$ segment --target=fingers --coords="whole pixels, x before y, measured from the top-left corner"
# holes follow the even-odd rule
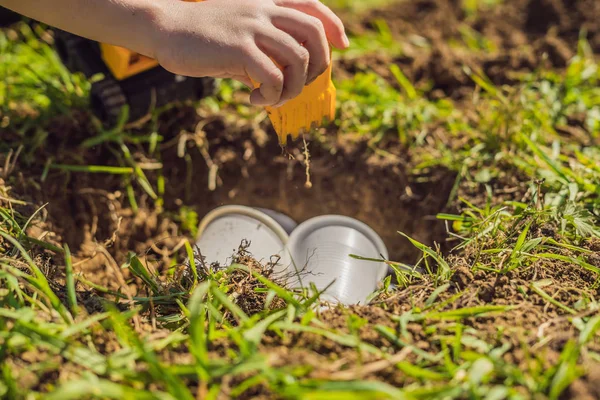
[[[249,77],[248,76],[242,75],[233,75],[231,78],[240,82],[250,89],[253,89],[253,84]]]
[[[277,107],[300,94],[305,86],[313,81],[325,71],[330,63],[329,41],[338,48],[348,48],[348,40],[341,20],[327,7],[317,0],[273,0],[278,7],[271,19],[272,25],[262,26],[254,36],[256,47],[247,52],[248,58],[245,63],[245,73],[255,82],[260,84],[258,89],[253,90],[250,99],[253,104],[257,105]]]
[[[288,34],[278,29],[275,28],[267,30],[256,37],[256,42],[259,47],[279,65],[283,72],[284,82],[283,87],[279,101],[275,106],[280,106],[285,102],[297,96],[302,92],[307,80],[307,74],[310,57],[308,50],[301,45],[297,40]]]
[[[248,88],[253,89],[253,84],[251,80],[248,76],[244,75],[234,74],[226,72],[218,74],[214,74],[214,78],[227,79],[232,79],[238,81]]]
[[[283,73],[273,61],[262,51],[258,48],[255,48],[249,52],[247,63],[245,63],[246,75],[254,81],[259,83],[260,87],[252,91],[250,98],[252,104],[261,106],[265,106],[277,104],[280,100],[284,85],[284,77]]]
[[[303,44],[309,54],[309,59],[307,73],[306,84],[309,84],[324,72],[327,68],[330,62],[330,55],[328,42],[322,22],[318,19],[293,9],[281,8],[281,15],[273,19],[274,26],[288,33],[298,42]]]
[[[275,0],[275,3],[280,6],[297,10],[321,20],[328,38],[335,47],[344,49],[349,46],[349,41],[346,35],[343,23],[330,9],[318,0]]]

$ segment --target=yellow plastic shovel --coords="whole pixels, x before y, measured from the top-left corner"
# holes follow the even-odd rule
[[[332,70],[331,62],[326,71],[308,86],[305,86],[300,95],[289,101],[279,108],[266,107],[266,109],[274,129],[278,135],[280,144],[285,146],[288,136],[295,140],[303,131],[307,133],[312,129],[320,126],[325,119],[331,121],[335,118],[336,90],[331,78]]]

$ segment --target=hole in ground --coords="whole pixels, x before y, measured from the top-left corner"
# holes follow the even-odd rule
[[[299,223],[316,216],[328,214],[338,214],[355,218],[367,224],[381,236],[387,247],[391,259],[407,263],[416,262],[421,253],[397,232],[401,231],[429,245],[443,242],[447,236],[444,223],[435,218],[436,214],[444,210],[454,182],[454,175],[447,171],[437,171],[428,177],[429,182],[417,183],[414,178],[407,175],[401,166],[375,161],[368,157],[368,150],[361,154],[346,155],[342,150],[334,154],[315,143],[309,144],[310,154],[310,171],[312,188],[305,187],[306,169],[305,163],[284,155],[274,139],[264,149],[253,148],[246,142],[231,143],[212,150],[217,163],[220,158],[226,160],[218,171],[222,184],[213,191],[209,191],[209,171],[205,162],[198,156],[188,171],[193,177],[193,184],[187,186],[181,180],[182,170],[167,170],[166,181],[181,182],[177,185],[171,184],[166,196],[166,208],[173,209],[182,203],[195,209],[201,217],[216,207],[233,204],[271,209],[286,214]],[[247,157],[252,151],[251,166],[238,159],[246,152]],[[297,156],[303,156],[299,150]]]
[[[258,146],[256,132],[248,131],[229,134],[221,122],[216,121],[207,132],[211,158],[219,167],[219,178],[223,183],[213,191],[209,190],[209,167],[198,149],[190,142],[187,151],[190,156],[187,161],[177,155],[177,145],[167,146],[162,152],[165,182],[164,206],[168,213],[161,214],[155,211],[148,196],[138,198],[139,213],[133,213],[123,189],[122,177],[72,173],[66,182],[64,173],[54,172],[48,178],[41,192],[44,202],[49,202],[50,230],[57,233],[74,249],[94,254],[94,242],[102,243],[112,237],[117,239],[110,244],[109,250],[118,263],[124,261],[128,250],[145,253],[151,248],[175,246],[182,233],[173,218],[184,205],[195,210],[200,218],[218,206],[235,204],[272,209],[288,215],[298,223],[319,215],[338,214],[353,217],[367,224],[383,238],[392,260],[413,264],[422,254],[396,232],[401,231],[426,244],[443,243],[446,235],[444,222],[436,220],[435,215],[444,209],[454,181],[453,173],[443,170],[434,171],[426,177],[415,178],[404,171],[401,163],[376,159],[367,148],[346,150],[340,147],[333,151],[315,142],[310,143],[312,188],[305,188],[306,172],[304,163],[283,154],[273,133],[268,134],[265,146]],[[110,155],[110,151],[96,149],[86,155],[86,162],[103,164]],[[149,171],[148,175],[152,182],[157,178]]]

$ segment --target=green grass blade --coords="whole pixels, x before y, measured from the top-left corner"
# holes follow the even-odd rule
[[[402,391],[386,383],[374,381],[307,381],[302,383],[305,389],[302,398],[309,400],[350,400],[354,399],[359,400],[368,400],[391,399],[402,400],[407,398]]]
[[[247,321],[249,318],[243,310],[229,299],[227,295],[218,288],[213,285],[210,289],[211,294],[228,310],[239,320],[243,322]]]
[[[66,243],[64,246],[65,258],[66,270],[65,272],[66,280],[67,298],[69,307],[73,315],[76,316],[78,311],[77,300],[75,286],[75,282],[73,273],[73,269],[71,253],[68,245]]]
[[[263,319],[257,323],[251,328],[244,331],[243,335],[244,339],[254,344],[255,346],[259,344],[270,325],[287,314],[287,310],[281,310]]]
[[[583,345],[589,342],[596,334],[600,328],[600,315],[595,315],[597,316],[592,317],[585,326],[585,329],[581,331],[579,338],[579,345]]]
[[[143,280],[145,284],[149,286],[154,294],[159,294],[159,289],[158,285],[148,270],[134,253],[130,253],[129,256],[128,265],[133,274]]]
[[[399,234],[409,240],[415,247],[435,260],[442,271],[442,273],[448,273],[450,270],[448,263],[444,260],[442,256],[429,247],[413,239],[407,235],[399,231],[398,232]]]
[[[212,284],[210,280],[199,285],[194,291],[189,301],[188,306],[190,322],[190,349],[198,364],[204,369],[209,365],[207,344],[208,342],[206,328],[206,309],[205,298]]]
[[[561,354],[560,361],[561,361],[555,374],[552,379],[551,384],[549,398],[554,400],[559,398],[566,388],[580,376],[579,368],[576,368],[579,351],[574,341],[568,341]]]
[[[541,287],[546,286],[552,283],[552,281],[548,279],[546,280],[539,281],[530,283],[530,288],[548,302],[558,307],[571,314],[577,314],[577,312],[571,308],[561,303],[546,293]]]
[[[514,260],[520,253],[522,249],[532,224],[531,220],[525,227],[521,233],[520,234],[515,245],[510,257],[510,260]]]
[[[442,285],[435,289],[426,301],[425,306],[429,307],[434,304],[434,303],[439,295],[444,292],[450,287],[449,283]]]
[[[173,397],[156,391],[151,392],[140,389],[136,389],[106,380],[94,378],[95,379],[84,379],[71,381],[61,385],[54,391],[43,397],[48,400],[77,400],[85,398],[90,398],[124,400],[165,400],[169,399],[176,400]]]
[[[394,76],[397,81],[405,91],[407,96],[411,100],[417,98],[417,93],[414,87],[398,66],[399,65],[393,64],[390,66],[390,70]]]
[[[189,264],[193,274],[193,284],[192,288],[196,287],[198,283],[198,273],[195,258],[194,252],[188,239],[185,242],[185,246]]]
[[[134,173],[133,168],[127,167],[101,166],[103,165],[89,165],[85,166],[77,165],[51,164],[50,167],[51,169],[55,169],[72,172],[98,173],[118,175],[129,175]]]
[[[398,368],[407,375],[412,377],[418,379],[425,381],[442,381],[448,378],[446,375],[427,369],[421,368],[411,363],[404,361],[402,361],[396,364],[397,368]]]
[[[596,273],[600,273],[600,268],[586,262],[577,258],[551,253],[540,253],[533,255],[531,257],[543,259],[543,258],[550,259],[558,260],[569,263],[577,265],[585,269]]]
[[[91,326],[109,317],[109,313],[99,313],[91,316],[82,321],[69,326],[60,333],[60,339],[66,339],[75,334],[82,332]]]

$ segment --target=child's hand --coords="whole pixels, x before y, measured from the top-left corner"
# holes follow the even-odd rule
[[[279,106],[300,94],[304,86],[310,83],[326,70],[330,62],[329,42],[339,48],[349,47],[342,22],[332,11],[317,0],[208,0],[200,3],[176,1],[164,1],[165,7],[158,14],[154,23],[157,28],[153,39],[154,56],[165,69],[177,74],[197,77],[210,76],[220,78],[233,78],[252,86],[250,78],[261,85],[253,91],[250,99],[253,104]]]

